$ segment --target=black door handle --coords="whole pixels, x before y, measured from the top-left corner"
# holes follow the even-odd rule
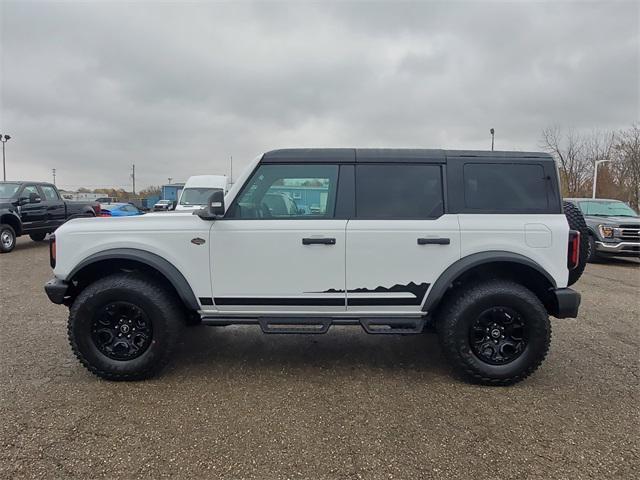
[[[336,239],[334,238],[303,238],[302,240],[302,244],[305,245],[321,244],[326,245],[335,245],[336,243]]]
[[[449,245],[450,243],[450,239],[448,238],[418,238],[417,241],[418,245],[427,245],[431,244],[442,245]]]

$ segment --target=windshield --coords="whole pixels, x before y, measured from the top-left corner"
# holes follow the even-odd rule
[[[206,205],[210,196],[217,191],[222,191],[222,188],[213,188],[203,187],[201,188],[188,188],[183,190],[180,200],[180,205]]]
[[[584,215],[603,216],[623,216],[634,217],[638,216],[637,213],[626,204],[620,201],[598,201],[594,200],[592,201],[583,201],[579,202],[579,207]]]
[[[21,184],[19,183],[0,183],[0,198],[12,198],[17,191]]]

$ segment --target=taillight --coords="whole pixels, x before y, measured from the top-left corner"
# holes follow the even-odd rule
[[[568,256],[568,260],[567,264],[569,269],[572,270],[576,268],[579,264],[580,250],[580,232],[575,230],[570,230],[569,235]]]
[[[94,212],[96,216],[101,216],[101,205],[99,203],[94,206]]]
[[[50,264],[51,268],[55,268],[56,262],[56,239],[55,234],[51,234],[50,237],[49,246],[50,260]]]

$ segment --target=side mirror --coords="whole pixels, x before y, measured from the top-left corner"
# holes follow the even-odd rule
[[[224,197],[224,192],[221,190],[214,192],[209,198],[206,207],[202,209],[194,211],[194,213],[204,220],[214,220],[223,216],[225,212]]]

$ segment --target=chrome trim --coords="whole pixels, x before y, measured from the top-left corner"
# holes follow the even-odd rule
[[[624,252],[626,247],[640,247],[640,242],[619,242],[615,244],[607,243],[599,241],[596,241],[596,250],[601,250],[609,252]],[[632,252],[634,250],[627,250],[628,252]]]

